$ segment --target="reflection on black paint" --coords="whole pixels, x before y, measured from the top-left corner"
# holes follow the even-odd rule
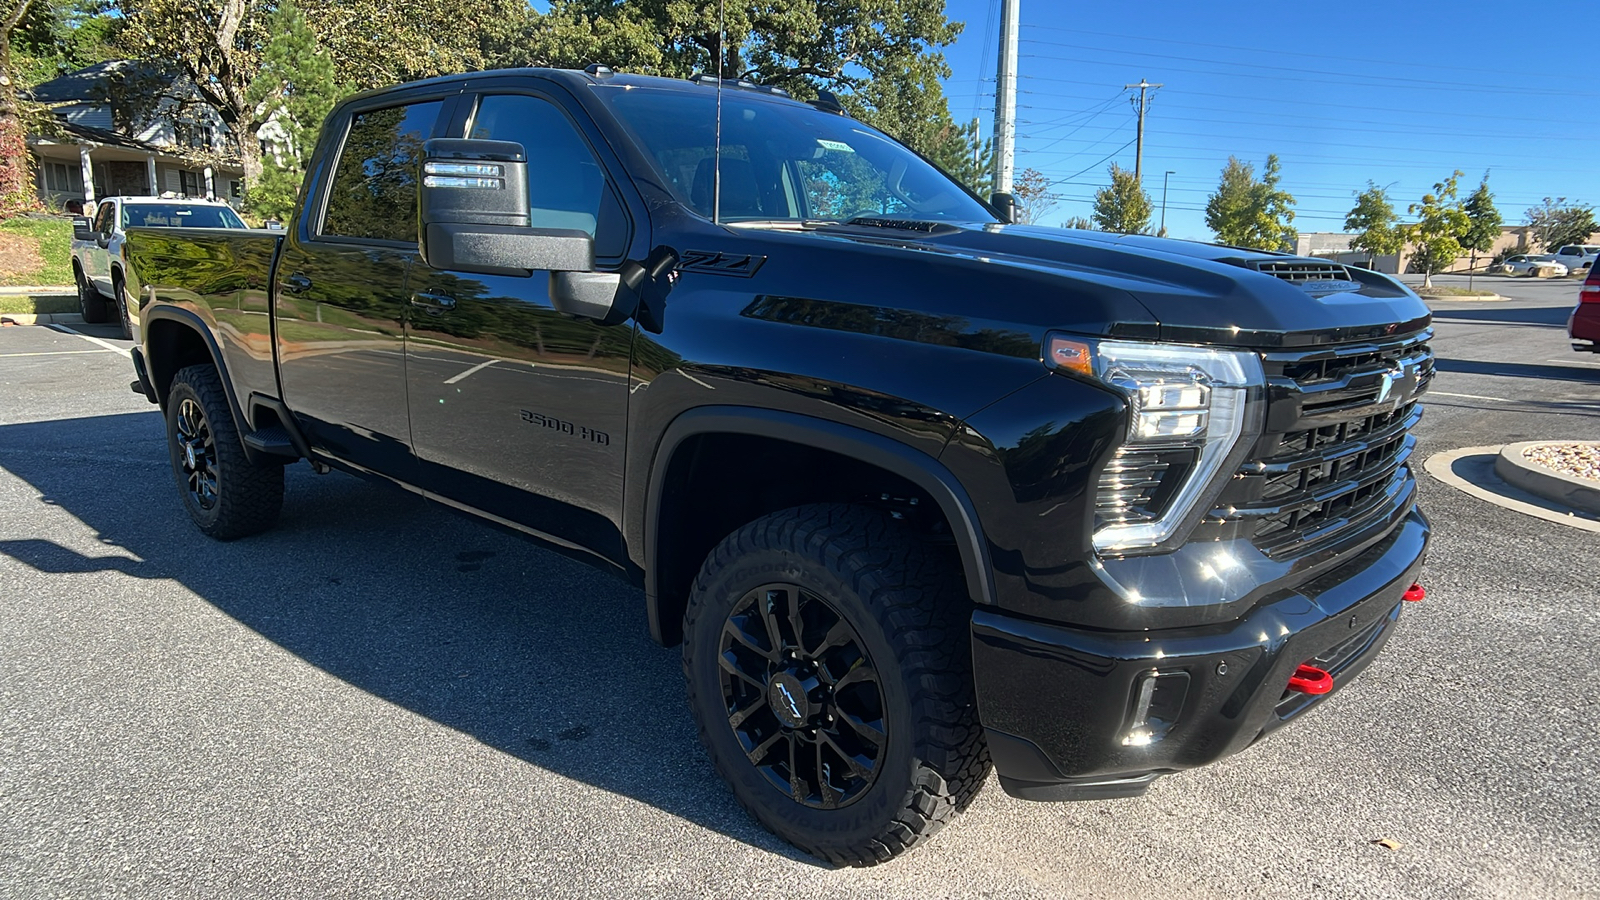
[[[953,315],[935,315],[907,310],[834,301],[761,295],[741,312],[743,316],[785,324],[800,325],[973,350],[1021,358],[1036,358],[1039,353],[1039,343],[1024,332],[995,329],[974,329],[967,318]]]

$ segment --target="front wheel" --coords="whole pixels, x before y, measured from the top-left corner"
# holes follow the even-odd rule
[[[925,545],[895,520],[870,509],[839,504],[786,509],[754,521],[728,537],[711,553],[698,575],[686,613],[683,659],[691,707],[711,758],[739,801],[763,826],[797,846],[837,864],[864,866],[886,861],[932,836],[976,796],[990,767],[976,712],[970,667],[969,606],[958,570],[942,549]]]
[[[133,326],[128,302],[122,279],[120,274],[113,279],[114,297],[113,302],[117,311],[119,324],[121,329],[122,337],[129,340],[133,339]]]
[[[167,402],[167,433],[173,472],[186,511],[202,533],[219,540],[230,540],[265,531],[276,521],[281,509],[284,491],[284,474],[282,465],[256,465],[246,457],[220,377],[212,365],[195,365],[179,370],[174,377]]]

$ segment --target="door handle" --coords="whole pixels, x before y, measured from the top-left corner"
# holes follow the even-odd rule
[[[414,292],[410,302],[414,306],[433,313],[441,313],[454,309],[457,304],[456,299],[447,295],[430,292]]]
[[[301,273],[295,273],[286,277],[283,281],[283,289],[291,293],[302,293],[312,287],[312,279]]]

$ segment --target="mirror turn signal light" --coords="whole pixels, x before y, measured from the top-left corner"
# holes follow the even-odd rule
[[[1303,664],[1298,666],[1293,676],[1289,679],[1288,690],[1313,695],[1320,695],[1329,693],[1334,688],[1334,682],[1331,673],[1314,666]]]
[[[1403,593],[1402,600],[1409,602],[1419,602],[1425,599],[1426,595],[1426,589],[1418,583],[1414,583]]]

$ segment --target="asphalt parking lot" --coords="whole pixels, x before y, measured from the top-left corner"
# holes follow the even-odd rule
[[[1421,474],[1422,501],[1436,528],[1424,602],[1410,607],[1383,657],[1322,710],[1223,764],[1161,780],[1140,800],[1030,805],[990,788],[928,847],[876,870],[832,870],[762,832],[736,805],[700,750],[685,704],[677,655],[648,641],[640,596],[625,585],[507,535],[377,486],[295,465],[280,527],[232,545],[200,539],[178,506],[155,409],[130,391],[126,343],[35,328],[0,329],[0,894],[9,897],[1026,897],[1600,897],[1600,606],[1595,585],[1600,536],[1495,507]],[[1481,278],[1514,300],[1436,304],[1439,368],[1416,459],[1460,447],[1554,438],[1600,439],[1600,358],[1570,351],[1564,326],[1578,283]]]

